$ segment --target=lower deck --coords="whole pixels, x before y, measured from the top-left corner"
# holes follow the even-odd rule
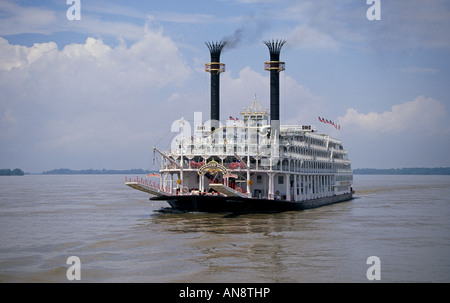
[[[243,169],[226,174],[207,174],[199,175],[197,171],[184,171],[183,176],[180,178],[180,172],[175,170],[167,171],[162,171],[158,181],[162,184],[164,189],[171,194],[176,194],[179,192],[188,192],[197,191],[201,193],[210,192],[216,184],[222,184],[227,187],[246,196],[261,199],[296,201],[303,201],[334,196],[352,192],[352,173],[333,173],[329,172],[319,173],[301,173],[270,171],[247,171]]]

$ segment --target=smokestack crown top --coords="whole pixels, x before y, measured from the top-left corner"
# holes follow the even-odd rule
[[[264,42],[268,48],[270,53],[271,61],[279,61],[280,53],[282,47],[286,42],[286,40],[275,40],[269,41],[271,40],[265,40]]]
[[[211,57],[211,62],[220,62],[220,55],[223,48],[226,44],[226,42],[222,41],[218,42],[205,42],[206,47],[207,46],[210,51]]]

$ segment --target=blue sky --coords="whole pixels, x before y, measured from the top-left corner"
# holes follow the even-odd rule
[[[281,101],[280,112],[282,124],[316,124],[319,130],[342,139],[355,168],[422,167],[450,166],[450,59],[450,2],[443,0],[381,0],[381,21],[369,21],[365,14],[370,7],[365,0],[279,0],[153,1],[81,0],[81,20],[67,20],[66,12],[71,6],[64,0],[30,1],[0,0],[0,168],[21,168],[28,172],[39,172],[56,168],[84,169],[88,168],[107,169],[152,168],[152,146],[166,147],[175,133],[170,133],[171,122],[182,117],[192,122],[195,111],[202,111],[204,120],[209,116],[209,74],[204,72],[204,64],[210,61],[204,41],[228,40],[235,43],[221,54],[227,70],[221,77],[221,117],[235,116],[257,96],[259,102],[269,108],[269,74],[263,70],[264,62],[269,60],[268,50],[262,41],[266,39],[284,39],[288,41],[282,50],[281,59],[286,62],[286,69],[281,75]],[[337,122],[342,126],[339,131],[318,121],[318,115]]]

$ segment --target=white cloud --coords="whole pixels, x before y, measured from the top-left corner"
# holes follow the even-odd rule
[[[247,66],[240,71],[238,77],[234,78],[231,76],[232,72],[227,72],[221,75],[221,103],[223,104],[222,108],[224,108],[232,114],[240,112],[243,106],[246,106],[254,100],[256,93],[259,102],[268,104],[269,89],[268,84],[269,78],[253,70]]]
[[[450,48],[450,39],[448,33],[448,29],[450,25],[450,7],[448,1],[444,0],[423,1],[421,0],[402,0],[400,1],[394,1],[387,3],[382,9],[387,17],[382,19],[386,22],[386,28],[383,28],[383,35],[395,45],[399,44],[406,47],[433,48]]]
[[[25,33],[38,33],[47,34],[51,32],[50,28],[57,22],[57,17],[54,11],[38,7],[27,7],[18,5],[11,1],[0,1],[0,35],[11,35]]]
[[[15,67],[17,68],[34,63],[46,53],[57,49],[57,45],[53,42],[47,43],[36,43],[31,47],[22,46],[18,45],[11,45],[4,38],[0,37],[0,70],[4,70],[8,71]]]
[[[222,117],[235,116],[239,114],[242,108],[248,106],[255,98],[255,94],[258,101],[270,111],[270,77],[268,73],[264,74],[258,73],[247,66],[240,71],[237,78],[233,78],[230,72],[222,75],[221,92],[221,105]],[[305,123],[312,122],[310,117],[317,117],[318,113],[323,111],[324,105],[322,98],[314,95],[304,86],[299,83],[293,78],[283,73],[280,76],[280,117],[282,124]]]
[[[335,50],[339,48],[339,43],[335,39],[323,32],[319,32],[319,31],[315,29],[305,25],[300,25],[295,28],[291,33],[288,38],[289,44],[299,48],[318,48],[331,50]]]
[[[279,20],[287,20],[300,24],[293,32],[291,39],[296,37],[306,45],[310,44],[316,46],[332,44],[332,46],[369,47],[376,51],[398,49],[419,49],[450,48],[450,37],[447,30],[450,25],[450,6],[448,0],[435,0],[431,1],[411,0],[381,1],[381,21],[367,21],[366,13],[370,6],[363,0],[358,1],[350,0],[341,1],[325,0],[305,0],[280,3],[280,9],[270,16],[275,16]]]
[[[5,39],[0,38],[0,90],[2,94],[0,105],[0,164],[8,159],[7,155],[14,155],[19,166],[32,171],[41,171],[40,163],[55,161],[56,168],[58,161],[74,168],[82,163],[87,167],[111,167],[111,164],[102,164],[109,156],[122,155],[125,149],[132,148],[134,152],[142,154],[144,165],[148,164],[149,140],[160,134],[161,129],[150,129],[170,119],[170,109],[162,104],[168,99],[166,89],[170,87],[179,88],[190,78],[192,71],[185,61],[174,42],[159,30],[147,29],[138,41],[128,46],[122,43],[115,47],[104,44],[100,39],[88,38],[84,44],[75,43],[67,45],[59,51],[55,42],[36,44],[30,47],[9,44]],[[106,156],[98,158],[102,153]],[[118,166],[126,165],[118,162]]]
[[[68,21],[66,15],[66,10],[71,7],[65,5],[65,1],[61,1],[62,6],[57,10],[46,7],[39,7],[19,5],[11,1],[0,1],[0,35],[5,36],[23,34],[44,34],[48,35],[60,32],[87,34],[92,37],[110,37],[127,39],[133,41],[137,41],[142,37],[144,30],[140,25],[116,20],[115,17],[112,22],[106,18],[108,14],[117,14],[142,20],[142,24],[149,20],[145,13],[141,12],[136,12],[132,9],[122,6],[113,6],[109,3],[105,4],[103,9],[99,9],[101,6],[87,4],[82,4],[80,21]]]
[[[97,37],[102,37],[106,36],[134,41],[138,41],[144,33],[144,29],[138,25],[130,23],[118,21],[106,21],[101,19],[97,16],[84,13],[81,21],[67,21],[52,27],[53,32],[64,31],[74,32]]]
[[[441,121],[446,115],[446,111],[444,105],[440,102],[431,98],[426,98],[423,96],[417,96],[414,100],[393,106],[390,111],[386,111],[382,113],[370,112],[366,114],[360,113],[355,109],[349,108],[344,117],[339,117],[339,122],[343,126],[355,126],[360,129],[378,132],[392,132],[396,133],[409,132],[420,130],[436,132],[442,126]],[[445,128],[449,129],[447,123]]]

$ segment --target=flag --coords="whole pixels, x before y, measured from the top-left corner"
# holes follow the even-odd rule
[[[329,124],[333,126],[338,130],[340,130],[340,125],[336,123],[331,120],[326,119],[322,117],[318,116],[318,119],[320,122]]]
[[[229,116],[229,120],[233,120],[233,121],[237,119],[233,118],[235,117]]]

